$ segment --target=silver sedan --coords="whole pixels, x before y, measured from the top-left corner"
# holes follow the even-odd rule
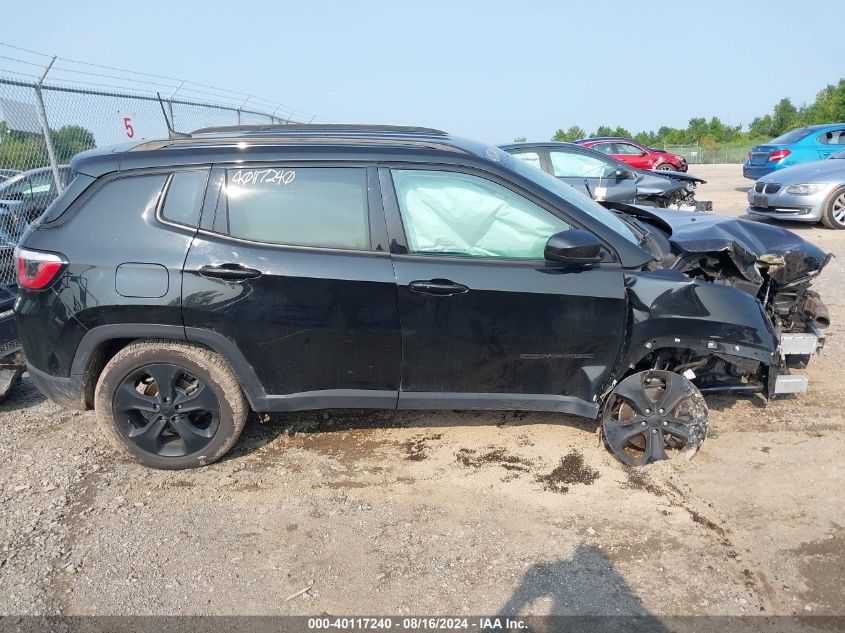
[[[749,191],[747,213],[754,216],[815,223],[821,221],[825,226],[835,229],[845,229],[845,150],[841,150],[827,159],[803,164],[773,172],[759,179]]]

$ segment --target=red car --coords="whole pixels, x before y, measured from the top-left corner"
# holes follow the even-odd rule
[[[646,147],[630,139],[619,137],[585,138],[577,141],[577,143],[606,154],[635,168],[651,170],[681,171],[686,172],[688,168],[686,160],[682,157],[659,149]]]

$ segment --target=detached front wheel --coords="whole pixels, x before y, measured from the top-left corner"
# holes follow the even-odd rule
[[[683,455],[690,457],[698,450],[706,437],[709,411],[701,392],[684,376],[669,371],[649,370],[628,376],[614,388],[604,404],[602,412],[602,428],[605,444],[618,460],[630,466],[643,466],[650,463]]]
[[[207,349],[175,341],[145,341],[130,344],[115,355],[102,371],[95,393],[95,405],[98,421],[105,434],[115,446],[138,461],[152,467],[166,469],[186,469],[210,464],[220,458],[234,445],[246,421],[248,406],[234,373],[223,358]]]

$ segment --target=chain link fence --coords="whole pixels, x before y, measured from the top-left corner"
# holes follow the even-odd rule
[[[685,158],[689,164],[740,164],[746,161],[747,153],[750,151],[751,145],[745,146],[718,148],[705,148],[699,145],[664,145],[664,150],[681,156]]]
[[[91,148],[133,141],[168,138],[168,120],[173,129],[187,132],[204,127],[227,125],[282,124],[296,121],[252,108],[184,99],[161,97],[130,91],[111,91],[47,82],[42,79],[21,80],[0,76],[0,284],[12,284],[15,280],[13,250],[25,228],[42,213],[69,181],[70,171],[68,164],[74,155]]]

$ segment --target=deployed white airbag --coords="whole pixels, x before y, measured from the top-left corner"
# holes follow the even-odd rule
[[[568,224],[551,213],[501,185],[474,175],[452,172],[425,170],[392,170],[393,177],[411,253],[445,253],[476,257],[499,257],[533,259],[542,259],[545,245],[551,235],[569,229]]]

